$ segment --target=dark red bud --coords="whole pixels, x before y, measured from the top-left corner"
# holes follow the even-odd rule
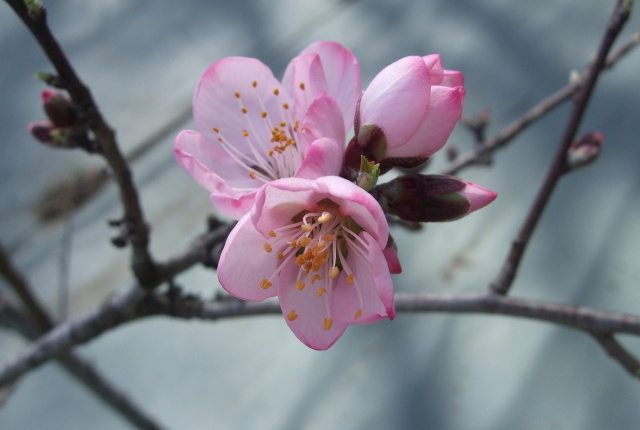
[[[371,193],[378,201],[385,212],[397,216],[405,221],[414,222],[435,222],[448,221],[460,218],[468,213],[471,207],[469,201],[459,193],[466,187],[466,182],[450,176],[434,175],[408,174],[397,178],[387,183],[379,185],[373,189]]]
[[[77,122],[75,116],[72,103],[63,95],[56,91],[46,90],[42,92],[43,107],[46,114],[56,127],[69,127],[73,125]]]

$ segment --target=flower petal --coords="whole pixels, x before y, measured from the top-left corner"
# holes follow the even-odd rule
[[[477,185],[473,183],[465,180],[466,186],[460,193],[462,195],[469,201],[470,208],[467,214],[482,208],[486,206],[495,200],[498,194],[492,191]]]
[[[307,151],[305,157],[296,171],[295,177],[313,179],[328,175],[338,175],[342,166],[342,155],[343,145],[332,139],[326,138],[322,138],[315,141]]]
[[[462,73],[457,71],[447,70],[444,69],[441,63],[441,59],[439,54],[433,54],[422,57],[430,71],[431,81],[431,85],[439,85],[451,87],[460,86],[464,86],[464,78]]]
[[[290,123],[291,117],[284,106],[292,103],[288,94],[274,76],[269,68],[257,59],[240,57],[232,57],[219,60],[207,69],[203,75],[196,90],[193,101],[194,121],[197,129],[206,139],[221,148],[220,138],[227,142],[241,154],[252,156],[255,151],[264,154],[271,149],[271,132],[273,125],[282,122]]]
[[[374,239],[366,231],[360,233],[360,237],[366,242],[366,249],[350,247],[346,262],[353,273],[353,283],[347,285],[347,275],[346,270],[342,270],[332,297],[331,308],[336,318],[348,324],[364,324],[378,321],[385,318],[395,319],[395,313],[393,291],[393,286],[385,258],[381,249]]]
[[[341,148],[344,148],[345,136],[346,132],[342,120],[342,111],[334,97],[327,93],[320,93],[306,112],[303,120],[302,139],[302,143],[305,148],[316,140],[325,137],[329,138],[338,142]],[[341,164],[344,150],[342,150],[334,156],[340,159]],[[337,170],[336,175],[340,173],[340,169]]]
[[[363,94],[360,105],[360,124],[375,124],[383,130],[387,141],[387,147],[390,149],[403,144],[412,136],[426,114],[429,105],[430,95],[430,78],[429,71],[421,57],[411,56],[399,60],[386,67],[375,77]]]
[[[243,300],[262,301],[270,297],[274,297],[278,292],[278,276],[271,281],[273,285],[266,289],[261,288],[261,281],[266,278],[270,278],[275,271],[279,262],[272,252],[268,254],[263,247],[267,240],[255,228],[251,222],[250,214],[246,214],[238,222],[228,237],[221,255],[218,267],[218,278],[224,289],[231,294]],[[249,264],[251,269],[247,270]]]
[[[324,83],[327,87],[322,91],[328,91],[337,101],[342,110],[345,130],[349,130],[353,123],[356,105],[361,93],[361,79],[358,61],[351,51],[338,43],[330,41],[319,41],[311,44],[301,52],[300,57],[309,54],[317,54],[323,71]],[[283,86],[295,89],[293,75],[295,58],[286,69],[283,79]],[[311,85],[319,90],[321,87],[317,85]]]
[[[328,291],[324,294],[318,293],[319,285],[306,285],[301,291],[295,288],[297,276],[300,268],[291,261],[282,271],[278,294],[282,311],[289,328],[305,345],[317,350],[325,350],[333,345],[346,329],[347,324],[336,319],[329,312],[329,304],[331,299]]]
[[[225,152],[216,148],[197,131],[185,130],[178,135],[174,144],[174,152],[176,159],[182,168],[189,174],[203,187],[211,192],[211,200],[213,204],[221,213],[234,219],[238,219],[250,211],[254,201],[257,188],[255,182],[247,176],[239,164],[235,163],[233,159]]]
[[[457,122],[461,118],[462,108],[465,92],[464,87],[457,87],[451,88],[443,86],[432,86],[431,91],[431,102],[426,115],[412,137],[403,144],[389,149],[386,157],[426,157],[430,156],[442,148],[446,143]]]

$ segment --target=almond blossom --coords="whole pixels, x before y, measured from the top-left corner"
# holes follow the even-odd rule
[[[347,163],[356,169],[359,162],[359,156],[363,154],[370,160],[382,161],[383,172],[387,170],[385,160],[393,160],[392,164],[410,167],[421,163],[443,147],[461,116],[465,93],[463,74],[457,71],[444,70],[439,55],[433,54],[422,57],[416,56],[405,57],[391,64],[377,74],[362,95],[355,118],[355,136],[350,145],[347,156]]]
[[[278,296],[284,317],[291,330],[305,345],[318,350],[325,350],[336,342],[348,325],[371,323],[386,318],[394,319],[393,288],[388,264],[384,254],[388,239],[388,224],[379,203],[368,193],[349,181],[330,175],[314,180],[291,178],[269,182],[257,192],[253,210],[242,217],[229,236],[219,261],[218,274],[222,286],[231,294],[245,300],[259,301]]]
[[[356,59],[349,50],[334,42],[318,42],[309,46],[288,65],[282,84],[275,78],[269,68],[257,59],[240,57],[225,58],[216,62],[205,71],[197,87],[193,101],[195,131],[187,130],[179,133],[173,149],[178,162],[197,182],[211,193],[212,203],[223,213],[237,220],[251,209],[257,190],[264,184],[277,179],[291,177],[314,178],[340,173],[345,142],[345,133],[353,119],[355,108],[360,92],[360,70]]]

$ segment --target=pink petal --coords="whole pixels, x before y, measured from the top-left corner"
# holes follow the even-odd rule
[[[441,86],[432,86],[431,91],[431,102],[426,115],[412,137],[403,144],[388,150],[387,157],[399,157],[430,156],[442,148],[446,143],[449,137],[461,115],[465,91],[463,87],[456,87],[452,88]]]
[[[462,195],[469,201],[470,205],[469,213],[473,212],[486,206],[496,199],[498,194],[492,191],[477,185],[471,182],[464,181],[467,185],[463,190],[459,192]]]
[[[449,70],[445,70],[442,65],[440,55],[437,54],[433,54],[422,57],[430,71],[431,81],[431,85],[439,85],[451,87],[460,86],[464,86],[464,78],[461,72]]]
[[[394,319],[395,313],[393,291],[393,286],[385,258],[381,249],[374,239],[366,232],[361,232],[360,236],[366,243],[365,256],[361,252],[350,247],[347,262],[354,275],[354,282],[350,285],[346,284],[347,275],[344,269],[338,278],[338,282],[332,297],[331,309],[337,319],[349,324],[363,324],[375,322],[385,318]],[[355,318],[359,310],[361,315]]]
[[[318,139],[326,137],[336,141],[343,149],[346,138],[345,131],[342,119],[342,111],[334,98],[329,93],[320,93],[309,107],[304,116],[302,126],[302,144],[305,149],[309,145]],[[342,150],[336,157],[342,159]],[[340,174],[339,169],[335,174]]]
[[[334,140],[327,138],[322,138],[315,141],[308,150],[303,160],[295,173],[295,177],[313,179],[328,175],[335,175],[339,174],[342,166],[342,151],[344,146]]]
[[[385,134],[389,150],[403,144],[413,135],[426,113],[429,105],[430,95],[430,80],[429,71],[421,57],[412,56],[401,59],[383,69],[373,80],[362,96],[360,107],[360,124],[374,124],[379,126]]]
[[[210,143],[206,141],[200,133],[193,131],[185,130],[178,135],[174,144],[174,152],[176,159],[182,168],[189,174],[203,187],[211,192],[211,200],[213,204],[221,213],[234,219],[238,219],[248,212],[253,204],[256,191],[250,190],[257,187],[255,181],[248,178],[243,170],[227,153],[216,148]]]
[[[389,268],[390,273],[394,274],[398,274],[402,272],[402,268],[401,265],[396,248],[392,246],[388,246],[383,250],[383,254]]]
[[[267,289],[261,289],[260,284],[263,278],[270,278],[275,271],[279,261],[276,257],[278,251],[274,250],[268,254],[263,247],[267,240],[255,228],[251,222],[249,213],[239,220],[237,224],[231,232],[226,242],[220,258],[218,269],[218,278],[224,289],[231,294],[243,300],[262,301],[270,297],[274,297],[278,292],[278,278],[272,281],[273,285]],[[251,270],[247,270],[250,265]]]
[[[325,331],[325,319],[332,317],[328,312],[330,300],[330,293],[319,296],[316,293],[320,285],[309,284],[301,291],[295,288],[299,268],[293,261],[282,270],[278,294],[282,311],[289,328],[305,345],[317,350],[325,350],[332,346],[343,333],[347,326],[345,323],[333,318],[330,329]]]
[[[351,217],[376,240],[380,248],[385,248],[388,238],[388,226],[385,215],[381,208],[379,203],[370,194],[351,182],[339,177],[323,177],[316,180],[319,189],[324,191],[330,198],[340,205],[340,211],[341,215],[347,215]]]
[[[358,61],[350,50],[335,42],[327,41],[322,41],[311,44],[301,52],[300,57],[309,54],[317,54],[323,69],[324,83],[326,89],[337,101],[342,110],[345,130],[349,130],[353,123],[356,104],[361,92],[361,79]],[[296,61],[297,57],[288,65],[283,78],[283,84],[287,88],[295,88],[293,76],[293,65]],[[320,88],[317,84],[313,87]]]
[[[197,130],[209,141],[219,147],[218,137],[224,139],[243,154],[251,154],[250,143],[265,153],[273,146],[270,142],[272,125],[281,122],[290,122],[290,115],[284,107],[285,104],[292,104],[290,97],[272,73],[270,69],[258,60],[252,58],[230,57],[218,61],[208,68],[203,75],[196,90],[193,101],[194,119]],[[249,137],[244,136],[245,130],[249,133]],[[268,115],[263,118],[264,111]]]

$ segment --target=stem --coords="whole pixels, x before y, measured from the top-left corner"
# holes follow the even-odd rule
[[[503,295],[507,293],[513,282],[526,248],[538,222],[561,176],[567,171],[566,160],[566,153],[573,140],[582,119],[598,78],[605,65],[608,53],[630,14],[630,10],[622,5],[627,3],[623,0],[618,0],[600,45],[597,56],[587,71],[584,83],[577,94],[574,106],[562,137],[558,145],[555,156],[550,166],[544,182],[541,187],[525,221],[512,243],[511,248],[498,276],[492,283],[490,287],[492,292]]]
[[[129,166],[116,141],[115,133],[102,116],[98,107],[93,98],[89,89],[80,79],[57,41],[52,34],[46,21],[46,12],[34,18],[29,13],[23,0],[5,0],[32,33],[59,75],[59,82],[68,92],[77,109],[82,121],[92,132],[96,140],[100,145],[101,154],[109,165],[118,186],[122,203],[124,207],[124,214],[123,221],[131,224],[127,237],[132,247],[132,268],[134,273],[141,285],[146,286],[152,283],[155,275],[155,264],[148,249],[149,237],[149,228],[145,221],[137,190],[132,180],[132,176]]]

